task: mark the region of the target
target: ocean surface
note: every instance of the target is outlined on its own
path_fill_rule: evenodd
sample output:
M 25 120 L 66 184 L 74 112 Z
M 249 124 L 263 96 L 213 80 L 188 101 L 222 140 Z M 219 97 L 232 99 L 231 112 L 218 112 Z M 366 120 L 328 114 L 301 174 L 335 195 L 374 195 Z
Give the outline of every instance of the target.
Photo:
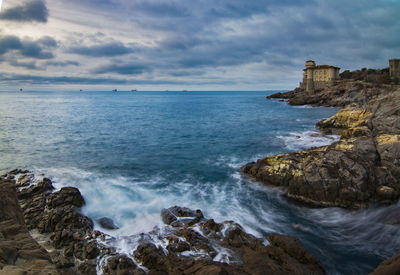
M 239 223 L 249 232 L 261 238 L 272 232 L 297 236 L 308 250 L 322 261 L 329 274 L 361 274 L 370 272 L 383 260 L 397 254 L 400 246 L 399 228 L 380 222 L 380 214 L 388 209 L 375 206 L 359 211 L 351 212 L 337 208 L 311 209 L 288 202 L 279 190 L 252 181 L 240 173 L 240 166 L 264 156 L 298 150 L 328 144 L 337 140 L 337 136 L 322 136 L 315 130 L 315 123 L 334 114 L 338 109 L 318 107 L 293 107 L 277 100 L 266 100 L 265 96 L 273 92 L 0 92 L 0 173 L 15 168 L 25 168 L 51 177 L 57 187 L 77 186 L 84 195 L 87 204 L 84 209 L 85 214 L 94 219 L 106 216 L 112 218 L 121 229 L 109 233 L 121 240 L 117 245 L 121 251 L 131 252 L 133 246 L 122 237 L 149 231 L 155 226 L 161 226 L 160 210 L 175 205 L 202 209 L 205 215 L 218 221 L 233 220 Z

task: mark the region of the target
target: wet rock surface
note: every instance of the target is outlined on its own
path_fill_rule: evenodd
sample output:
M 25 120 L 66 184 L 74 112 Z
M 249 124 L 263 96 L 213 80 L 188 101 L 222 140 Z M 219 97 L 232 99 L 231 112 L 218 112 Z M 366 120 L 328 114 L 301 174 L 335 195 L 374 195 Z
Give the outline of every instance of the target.
M 241 168 L 242 172 L 268 185 L 282 187 L 289 198 L 309 205 L 321 207 L 337 206 L 347 208 L 360 208 L 372 203 L 390 204 L 398 201 L 400 194 L 400 86 L 345 80 L 334 86 L 309 93 L 299 89 L 283 94 L 275 94 L 270 98 L 281 97 L 288 99 L 288 104 L 313 104 L 327 106 L 347 106 L 331 118 L 320 121 L 316 126 L 324 133 L 341 135 L 340 140 L 328 146 L 318 147 L 303 151 L 266 157 L 255 162 L 248 163 Z
M 231 221 L 217 223 L 211 219 L 206 219 L 201 211 L 175 206 L 161 211 L 161 217 L 165 224 L 162 228 L 155 227 L 153 231 L 136 235 L 123 237 L 127 242 L 136 243 L 130 250 L 120 254 L 114 247 L 118 239 L 93 229 L 93 222 L 79 211 L 85 202 L 78 189 L 68 186 L 55 192 L 50 179 L 37 177 L 28 171 L 16 170 L 15 174 L 9 173 L 0 177 L 0 272 L 23 274 L 96 274 L 100 271 L 104 274 L 276 274 L 324 274 L 324 270 L 319 261 L 306 251 L 295 237 L 272 234 L 265 239 L 259 239 L 245 232 L 241 226 Z M 33 239 L 30 233 L 38 240 Z
M 97 221 L 101 227 L 105 229 L 112 230 L 119 229 L 119 227 L 115 225 L 114 221 L 111 219 L 107 217 L 103 217 L 97 220 Z

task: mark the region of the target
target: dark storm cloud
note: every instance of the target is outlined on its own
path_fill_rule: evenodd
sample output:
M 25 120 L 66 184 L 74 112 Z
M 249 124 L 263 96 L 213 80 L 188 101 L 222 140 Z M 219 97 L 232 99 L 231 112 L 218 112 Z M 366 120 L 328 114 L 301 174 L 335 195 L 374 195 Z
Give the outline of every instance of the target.
M 33 21 L 45 23 L 47 22 L 49 13 L 45 3 L 43 0 L 33 0 L 35 1 L 30 1 L 23 5 L 18 6 L 7 9 L 0 12 L 0 20 L 6 20 L 24 22 L 35 22 Z
M 126 47 L 123 43 L 119 42 L 111 42 L 111 43 L 89 46 L 74 46 L 67 49 L 67 52 L 91 57 L 103 57 L 123 55 L 128 54 L 133 52 L 134 51 L 130 48 Z
M 4 36 L 0 36 L 0 55 L 3 55 L 11 51 L 15 51 L 24 57 L 28 57 L 38 59 L 50 59 L 54 57 L 52 51 L 57 45 L 56 41 L 52 38 L 47 36 L 37 40 L 21 39 L 19 37 L 12 35 L 8 35 Z

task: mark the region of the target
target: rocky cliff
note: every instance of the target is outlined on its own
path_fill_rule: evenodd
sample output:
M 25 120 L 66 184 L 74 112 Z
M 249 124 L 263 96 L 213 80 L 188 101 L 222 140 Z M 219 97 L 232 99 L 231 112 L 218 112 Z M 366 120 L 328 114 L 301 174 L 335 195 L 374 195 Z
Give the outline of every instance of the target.
M 316 125 L 323 133 L 335 133 L 341 135 L 341 140 L 328 146 L 313 148 L 304 151 L 271 156 L 244 165 L 241 169 L 244 173 L 267 185 L 283 187 L 289 198 L 309 205 L 322 207 L 331 206 L 336 206 L 348 208 L 360 208 L 372 202 L 387 203 L 392 203 L 398 200 L 400 193 L 400 90 L 399 86 L 347 80 L 340 82 L 334 86 L 310 93 L 299 89 L 283 94 L 275 94 L 268 98 L 286 98 L 289 104 L 311 104 L 329 106 L 345 106 L 337 114 L 330 118 L 321 121 Z
M 304 249 L 297 238 L 289 236 L 273 234 L 264 239 L 259 239 L 245 232 L 241 226 L 231 221 L 217 223 L 211 219 L 206 219 L 201 211 L 176 206 L 162 210 L 161 216 L 165 225 L 150 232 L 124 237 L 124 241 L 131 244 L 131 250 L 125 253 L 118 252 L 114 245 L 117 239 L 94 229 L 92 220 L 84 215 L 80 211 L 85 202 L 78 189 L 69 186 L 55 191 L 51 180 L 42 176 L 36 176 L 28 171 L 14 170 L 0 177 L 0 274 L 156 274 L 325 274 L 319 261 Z M 110 218 L 105 218 L 103 224 L 111 229 L 115 226 Z

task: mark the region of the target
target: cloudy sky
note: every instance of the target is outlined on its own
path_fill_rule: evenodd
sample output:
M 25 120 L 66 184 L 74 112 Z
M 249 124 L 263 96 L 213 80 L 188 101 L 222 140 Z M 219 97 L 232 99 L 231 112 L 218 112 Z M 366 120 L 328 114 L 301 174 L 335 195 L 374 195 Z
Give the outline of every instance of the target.
M 355 69 L 363 67 L 380 68 L 387 67 L 389 58 L 400 57 L 400 0 L 191 0 L 15 0 L 2 0 L 0 18 L 0 90 L 23 88 L 28 89 L 88 89 L 97 90 L 114 88 L 123 89 L 161 90 L 250 90 L 293 89 L 301 79 L 305 60 L 312 59 L 319 64 L 331 64 L 346 69 Z

